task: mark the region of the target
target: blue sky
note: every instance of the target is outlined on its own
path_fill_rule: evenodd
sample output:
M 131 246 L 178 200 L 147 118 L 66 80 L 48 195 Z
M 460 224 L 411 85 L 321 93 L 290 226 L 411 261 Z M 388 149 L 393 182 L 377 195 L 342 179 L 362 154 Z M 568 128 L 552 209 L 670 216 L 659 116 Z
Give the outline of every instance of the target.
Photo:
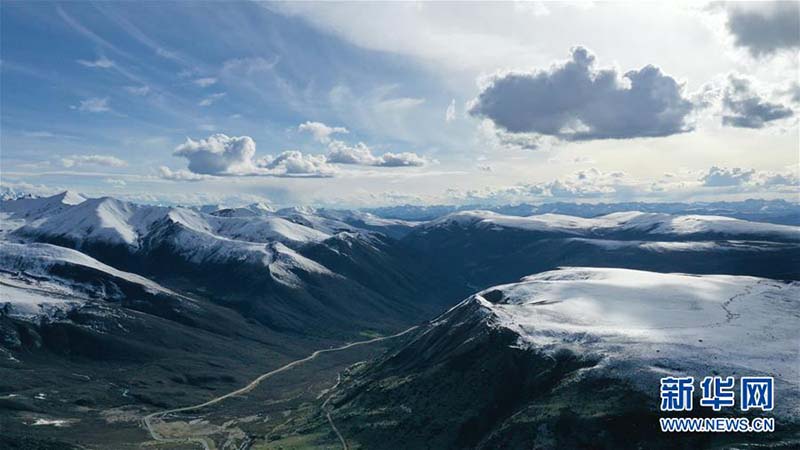
M 359 206 L 405 203 L 433 203 L 725 199 L 756 197 L 797 199 L 797 43 L 793 34 L 769 43 L 755 27 L 765 20 L 785 20 L 785 4 L 740 8 L 700 5 L 639 8 L 628 5 L 579 5 L 540 3 L 476 4 L 310 4 L 162 2 L 92 3 L 4 2 L 2 8 L 0 159 L 4 186 L 40 192 L 69 188 L 91 195 L 114 195 L 141 201 L 186 203 L 267 201 L 272 203 Z

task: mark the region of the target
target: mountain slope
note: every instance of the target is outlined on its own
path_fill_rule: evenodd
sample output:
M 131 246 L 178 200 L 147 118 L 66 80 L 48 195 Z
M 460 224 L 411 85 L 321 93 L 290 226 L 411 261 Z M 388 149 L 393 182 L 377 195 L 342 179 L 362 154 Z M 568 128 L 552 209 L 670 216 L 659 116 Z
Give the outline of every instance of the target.
M 314 210 L 294 209 L 281 211 L 279 215 L 261 207 L 245 208 L 254 214 L 224 210 L 208 214 L 189 209 L 139 205 L 105 197 L 89 200 L 37 216 L 37 220 L 26 220 L 8 236 L 21 242 L 44 242 L 77 249 L 108 265 L 190 291 L 236 311 L 251 319 L 282 333 L 345 338 L 369 329 L 393 331 L 440 310 L 444 302 L 426 290 L 427 283 L 408 283 L 414 276 L 408 268 L 413 266 L 403 252 L 390 252 L 391 245 L 373 246 L 372 242 L 379 238 L 337 220 L 316 215 Z M 369 267 L 370 253 L 358 250 L 371 247 L 385 270 L 380 278 L 341 276 L 339 272 L 356 274 L 355 266 Z M 314 260 L 315 255 L 324 253 L 341 228 L 347 231 L 350 244 L 337 249 L 336 257 Z M 12 217 L 24 217 L 24 209 L 13 201 L 2 203 Z
M 378 361 L 352 370 L 331 402 L 336 423 L 348 440 L 369 448 L 555 448 L 714 448 L 722 443 L 793 441 L 800 430 L 800 371 L 798 367 L 800 331 L 800 285 L 750 277 L 665 274 L 619 269 L 569 268 L 530 276 L 517 283 L 495 287 L 473 295 L 420 330 L 414 339 Z M 776 410 L 783 430 L 770 436 L 694 434 L 678 435 L 660 433 L 658 427 L 658 388 L 660 376 L 691 375 L 696 379 L 716 373 L 723 375 L 768 375 L 776 378 Z M 734 407 L 716 416 L 739 415 Z M 694 416 L 708 414 L 696 407 Z
M 678 216 L 633 212 L 612 214 L 596 218 L 585 218 L 550 214 L 526 217 L 507 216 L 483 211 L 470 211 L 448 215 L 418 227 L 402 240 L 403 244 L 419 252 L 431 271 L 436 271 L 463 287 L 462 296 L 495 284 L 510 282 L 528 274 L 568 266 L 620 267 L 665 272 L 683 271 L 693 273 L 750 275 L 781 279 L 800 279 L 800 227 L 759 223 L 712 216 Z

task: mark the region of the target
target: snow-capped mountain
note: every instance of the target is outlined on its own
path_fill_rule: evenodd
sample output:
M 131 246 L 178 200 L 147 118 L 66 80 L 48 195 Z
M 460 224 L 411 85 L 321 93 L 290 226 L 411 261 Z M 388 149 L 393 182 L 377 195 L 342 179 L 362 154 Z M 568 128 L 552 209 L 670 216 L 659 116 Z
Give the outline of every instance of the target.
M 659 378 L 666 376 L 746 375 L 775 377 L 778 404 L 773 412 L 787 430 L 800 427 L 800 347 L 800 284 L 753 277 L 670 274 L 620 269 L 565 268 L 529 276 L 516 283 L 496 286 L 473 295 L 417 331 L 415 336 L 383 359 L 351 372 L 332 401 L 338 428 L 354 442 L 369 448 L 393 448 L 428 444 L 438 448 L 635 448 L 713 448 L 717 441 L 689 435 L 679 436 L 660 433 L 657 429 Z M 749 442 L 753 437 L 742 434 L 724 442 L 730 445 Z M 723 415 L 741 414 L 734 408 Z M 783 438 L 775 435 L 773 444 Z
M 544 214 L 525 217 L 504 215 L 487 211 L 465 211 L 450 214 L 427 223 L 422 229 L 426 230 L 452 226 L 483 229 L 513 229 L 534 232 L 565 234 L 587 237 L 600 237 L 614 235 L 637 234 L 678 238 L 688 238 L 702 235 L 719 237 L 758 238 L 796 241 L 800 241 L 800 227 L 765 223 L 752 222 L 721 216 L 699 215 L 688 215 L 676 216 L 659 213 L 647 213 L 635 211 L 614 213 L 594 218 L 586 218 L 556 214 Z
M 52 317 L 54 312 L 60 312 L 62 316 L 68 310 L 93 299 L 105 302 L 120 301 L 131 288 L 151 296 L 169 296 L 179 300 L 184 297 L 142 276 L 118 270 L 75 250 L 48 244 L 31 243 L 27 244 L 0 242 L 0 283 L 3 287 L 0 297 L 0 305 L 4 305 L 6 315 L 35 321 Z
M 229 240 L 264 243 L 274 241 L 293 243 L 326 240 L 330 235 L 279 217 L 272 216 L 220 215 L 206 214 L 185 208 L 138 205 L 108 197 L 85 200 L 68 208 L 50 209 L 36 209 L 35 220 L 28 221 L 14 233 L 20 236 L 36 236 L 52 239 L 61 239 L 77 243 L 97 242 L 138 248 L 150 233 L 157 227 L 172 224 L 177 224 L 199 235 L 207 235 Z M 32 217 L 30 211 L 15 201 L 8 204 L 11 219 Z M 49 205 L 56 201 L 49 199 L 39 199 Z
M 664 213 L 674 215 L 713 215 L 729 217 L 752 221 L 792 225 L 800 225 L 800 204 L 782 199 L 775 200 L 749 199 L 744 201 L 694 202 L 689 203 L 637 202 L 603 203 L 575 203 L 559 202 L 539 204 L 495 205 L 474 205 L 452 206 L 444 205 L 422 206 L 411 205 L 375 208 L 367 210 L 381 217 L 418 221 L 429 221 L 453 212 L 475 210 L 487 210 L 501 214 L 517 216 L 526 216 L 548 214 L 555 214 L 591 218 L 618 212 L 639 211 L 651 213 Z
M 590 268 L 565 268 L 529 276 L 516 283 L 494 287 L 476 294 L 465 301 L 479 304 L 478 313 L 488 326 L 505 328 L 519 336 L 517 343 L 520 347 L 551 354 L 564 350 L 597 355 L 607 370 L 614 370 L 646 391 L 653 379 L 641 373 L 701 374 L 712 371 L 744 372 L 775 377 L 785 391 L 781 407 L 783 413 L 797 413 L 800 400 L 800 367 L 796 364 L 800 356 L 800 283 L 741 276 L 668 274 L 622 269 Z
M 628 212 L 589 218 L 550 214 L 525 217 L 504 215 L 485 211 L 466 211 L 447 215 L 419 226 L 402 239 L 405 244 L 424 254 L 429 265 L 449 272 L 448 277 L 460 280 L 472 290 L 461 291 L 463 295 L 493 285 L 512 281 L 527 274 L 554 269 L 564 265 L 632 268 L 663 272 L 683 271 L 691 273 L 751 275 L 782 279 L 800 279 L 800 227 L 747 221 L 719 216 L 690 215 L 678 216 L 656 213 Z
M 141 205 L 107 197 L 87 199 L 65 192 L 53 197 L 13 200 L 2 203 L 6 239 L 22 246 L 40 242 L 68 248 L 111 267 L 168 283 L 190 284 L 265 323 L 286 329 L 305 330 L 318 324 L 321 330 L 336 330 L 335 322 L 348 329 L 353 323 L 352 314 L 377 324 L 391 324 L 403 317 L 419 317 L 442 306 L 443 300 L 426 301 L 435 295 L 432 290 L 406 282 L 417 272 L 405 260 L 408 256 L 391 250 L 383 237 L 307 209 L 293 209 L 275 213 L 264 205 L 253 205 L 235 210 L 224 209 L 206 213 L 190 208 Z M 385 275 L 377 276 L 361 258 L 376 258 L 386 265 Z M 424 289 L 431 293 L 420 296 L 416 289 Z M 351 274 L 349 278 L 338 273 Z

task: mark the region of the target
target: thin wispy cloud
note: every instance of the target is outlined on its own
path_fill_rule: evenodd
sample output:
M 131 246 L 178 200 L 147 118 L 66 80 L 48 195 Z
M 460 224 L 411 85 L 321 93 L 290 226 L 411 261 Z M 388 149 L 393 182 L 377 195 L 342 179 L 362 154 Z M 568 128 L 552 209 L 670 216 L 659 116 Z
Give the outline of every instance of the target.
M 445 113 L 445 122 L 451 122 L 455 120 L 456 116 L 456 108 L 455 99 L 453 99 L 448 106 Z
M 212 77 L 203 77 L 205 78 L 200 78 L 193 80 L 193 83 L 201 87 L 207 87 L 213 85 L 217 83 L 217 79 Z
M 108 97 L 101 98 L 96 97 L 81 100 L 78 106 L 72 106 L 71 108 L 84 112 L 98 113 L 111 111 Z
M 61 164 L 65 167 L 69 168 L 89 165 L 119 168 L 128 166 L 127 162 L 114 156 L 108 155 L 92 154 L 90 155 L 72 155 L 61 159 Z
M 128 86 L 124 87 L 125 91 L 133 95 L 139 96 L 143 96 L 147 95 L 150 91 L 151 90 L 149 86 Z
M 200 106 L 210 106 L 225 97 L 227 94 L 223 92 L 219 93 L 212 94 L 208 96 L 201 100 L 198 104 Z
M 95 68 L 101 68 L 105 69 L 110 68 L 114 66 L 114 62 L 106 58 L 102 57 L 95 60 L 87 60 L 81 59 L 77 60 L 78 63 L 86 67 Z

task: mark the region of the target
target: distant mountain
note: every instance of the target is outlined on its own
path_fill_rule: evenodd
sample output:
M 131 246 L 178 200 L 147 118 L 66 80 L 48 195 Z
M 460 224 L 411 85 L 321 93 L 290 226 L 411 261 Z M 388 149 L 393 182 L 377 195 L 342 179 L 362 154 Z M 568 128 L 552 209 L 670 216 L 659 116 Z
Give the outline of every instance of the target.
M 680 271 L 694 273 L 754 275 L 782 279 L 800 279 L 800 227 L 746 221 L 718 216 L 675 216 L 658 213 L 628 212 L 590 218 L 548 214 L 525 217 L 503 215 L 485 211 L 465 211 L 447 215 L 426 223 L 416 228 L 401 241 L 421 254 L 430 271 L 438 270 L 443 278 L 458 280 L 455 284 L 463 287 L 462 296 L 495 284 L 509 282 L 528 274 L 570 265 L 577 266 L 617 267 L 667 272 Z
M 749 442 L 789 448 L 800 430 L 800 374 L 798 341 L 800 337 L 800 284 L 749 277 L 666 274 L 619 269 L 567 268 L 526 277 L 517 283 L 494 287 L 473 295 L 417 331 L 413 339 L 376 362 L 351 369 L 331 403 L 331 416 L 352 445 L 373 449 L 413 448 L 604 449 L 631 448 L 669 449 L 738 447 Z M 659 378 L 668 375 L 691 375 L 697 379 L 709 374 L 775 376 L 780 404 L 773 412 L 783 429 L 769 436 L 749 434 L 666 434 L 658 430 Z M 735 407 L 714 416 L 741 415 Z M 697 405 L 693 416 L 705 415 Z
M 454 226 L 466 229 L 511 229 L 560 235 L 568 235 L 599 238 L 618 237 L 625 238 L 640 237 L 659 238 L 671 240 L 717 237 L 731 237 L 786 241 L 800 241 L 800 227 L 746 221 L 722 216 L 700 215 L 673 216 L 669 214 L 632 211 L 610 214 L 594 218 L 584 218 L 549 213 L 524 217 L 511 216 L 485 211 L 465 211 L 447 215 L 425 224 L 418 232 L 423 233 L 429 230 Z
M 719 215 L 753 221 L 792 225 L 800 225 L 800 203 L 781 200 L 768 200 L 750 199 L 736 202 L 697 202 L 683 203 L 673 202 L 669 203 L 657 202 L 623 202 L 610 204 L 572 203 L 558 202 L 535 205 L 528 204 L 510 205 L 487 205 L 477 204 L 457 206 L 449 205 L 417 206 L 413 205 L 373 208 L 365 210 L 381 217 L 417 221 L 428 221 L 453 212 L 473 210 L 487 210 L 506 215 L 523 216 L 552 213 L 589 218 L 617 212 L 637 211 L 681 215 Z

